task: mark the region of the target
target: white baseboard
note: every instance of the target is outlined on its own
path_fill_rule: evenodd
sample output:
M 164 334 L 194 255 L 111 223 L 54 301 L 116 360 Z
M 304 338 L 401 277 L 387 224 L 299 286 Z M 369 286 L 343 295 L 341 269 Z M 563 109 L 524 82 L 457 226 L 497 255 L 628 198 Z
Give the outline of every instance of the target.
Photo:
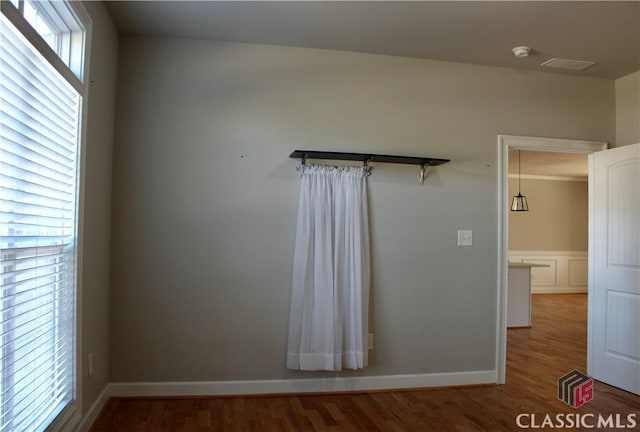
M 111 396 L 111 384 L 108 383 L 95 401 L 90 408 L 86 413 L 74 431 L 77 432 L 88 432 L 91 427 L 102 411 Z
M 565 294 L 584 293 L 588 292 L 587 286 L 583 287 L 565 287 L 555 288 L 533 287 L 531 289 L 531 294 Z
M 486 371 L 476 371 L 445 373 L 358 377 L 275 380 L 237 381 L 161 382 L 122 382 L 109 384 L 111 397 L 153 397 L 200 396 L 276 394 L 337 392 L 386 390 L 437 387 L 448 387 L 497 383 L 497 377 L 495 369 Z
M 73 432 L 88 432 L 111 397 L 170 397 L 193 396 L 215 396 L 283 394 L 364 391 L 441 387 L 450 387 L 472 385 L 497 384 L 497 375 L 495 370 L 480 371 L 403 375 L 352 377 L 342 378 L 238 381 L 159 382 L 108 383 Z

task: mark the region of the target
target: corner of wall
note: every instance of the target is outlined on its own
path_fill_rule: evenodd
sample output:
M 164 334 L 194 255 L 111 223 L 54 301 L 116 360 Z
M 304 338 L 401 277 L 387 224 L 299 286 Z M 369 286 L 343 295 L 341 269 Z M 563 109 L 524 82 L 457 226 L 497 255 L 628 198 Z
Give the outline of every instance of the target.
M 615 98 L 616 108 L 615 112 L 616 120 L 616 147 L 632 144 L 640 142 L 640 70 L 615 80 Z

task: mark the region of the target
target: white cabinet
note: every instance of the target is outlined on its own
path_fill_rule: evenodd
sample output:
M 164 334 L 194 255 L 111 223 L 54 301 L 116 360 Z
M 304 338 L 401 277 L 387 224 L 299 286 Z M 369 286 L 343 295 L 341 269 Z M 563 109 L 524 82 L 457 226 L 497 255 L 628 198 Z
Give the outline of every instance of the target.
M 509 262 L 508 279 L 507 304 L 507 327 L 531 327 L 531 267 L 549 267 L 544 264 L 522 263 L 515 263 Z

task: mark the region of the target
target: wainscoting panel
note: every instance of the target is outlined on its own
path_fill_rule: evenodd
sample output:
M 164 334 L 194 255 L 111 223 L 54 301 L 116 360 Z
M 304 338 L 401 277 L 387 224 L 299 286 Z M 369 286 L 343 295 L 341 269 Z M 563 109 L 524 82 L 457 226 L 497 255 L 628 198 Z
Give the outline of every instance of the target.
M 532 268 L 531 274 L 532 282 L 532 293 L 578 293 L 587 292 L 588 268 L 588 255 L 586 251 L 509 251 L 509 261 L 514 262 L 523 262 L 548 265 L 550 267 L 544 267 Z
M 569 261 L 569 286 L 586 287 L 588 282 L 588 258 L 570 258 Z

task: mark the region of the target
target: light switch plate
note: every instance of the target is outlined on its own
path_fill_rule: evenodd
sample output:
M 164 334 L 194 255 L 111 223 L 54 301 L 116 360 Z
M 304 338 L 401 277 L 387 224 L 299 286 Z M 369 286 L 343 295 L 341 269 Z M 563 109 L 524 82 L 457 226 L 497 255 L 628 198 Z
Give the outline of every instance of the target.
M 458 246 L 471 246 L 472 244 L 472 230 L 458 230 Z

